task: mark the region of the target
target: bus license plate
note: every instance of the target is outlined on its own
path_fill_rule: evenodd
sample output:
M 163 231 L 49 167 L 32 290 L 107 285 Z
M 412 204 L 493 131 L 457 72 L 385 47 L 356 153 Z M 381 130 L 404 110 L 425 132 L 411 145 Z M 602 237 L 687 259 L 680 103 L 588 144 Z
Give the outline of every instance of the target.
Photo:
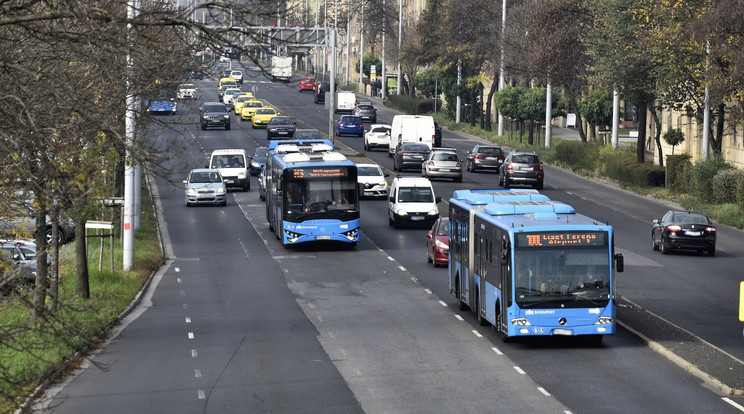
M 329 235 L 318 235 L 320 236 L 316 236 L 316 240 L 331 240 L 331 236 Z
M 555 329 L 554 331 L 554 335 L 571 336 L 573 335 L 573 331 L 569 329 Z

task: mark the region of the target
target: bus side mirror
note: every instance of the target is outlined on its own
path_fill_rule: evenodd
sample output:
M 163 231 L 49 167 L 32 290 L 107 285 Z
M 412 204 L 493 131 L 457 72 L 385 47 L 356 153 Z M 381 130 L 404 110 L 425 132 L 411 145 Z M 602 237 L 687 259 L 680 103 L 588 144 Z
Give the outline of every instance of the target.
M 619 254 L 615 254 L 616 267 L 616 271 L 619 272 L 623 272 L 624 270 L 624 258 L 622 254 L 618 253 Z

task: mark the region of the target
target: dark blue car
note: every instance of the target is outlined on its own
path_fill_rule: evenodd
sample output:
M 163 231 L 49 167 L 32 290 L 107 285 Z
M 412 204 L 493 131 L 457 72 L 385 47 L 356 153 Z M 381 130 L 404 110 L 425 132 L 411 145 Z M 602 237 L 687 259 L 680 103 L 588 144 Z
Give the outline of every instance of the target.
M 250 174 L 253 176 L 258 176 L 266 162 L 267 156 L 267 147 L 257 147 L 254 152 L 252 158 L 250 162 Z
M 346 134 L 349 135 L 355 135 L 361 137 L 364 135 L 364 128 L 362 118 L 358 116 L 350 115 L 342 115 L 336 125 L 336 135 L 339 136 Z

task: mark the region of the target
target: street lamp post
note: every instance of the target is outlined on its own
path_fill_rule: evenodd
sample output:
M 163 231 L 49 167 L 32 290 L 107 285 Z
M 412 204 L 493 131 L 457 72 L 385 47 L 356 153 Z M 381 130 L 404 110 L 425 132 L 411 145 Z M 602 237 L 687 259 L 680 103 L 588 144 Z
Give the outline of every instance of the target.
M 402 94 L 400 90 L 401 80 L 401 73 L 400 60 L 402 41 L 402 1 L 404 0 L 399 0 L 399 11 L 398 44 L 397 59 L 396 57 L 397 63 L 397 86 L 396 90 L 398 95 Z

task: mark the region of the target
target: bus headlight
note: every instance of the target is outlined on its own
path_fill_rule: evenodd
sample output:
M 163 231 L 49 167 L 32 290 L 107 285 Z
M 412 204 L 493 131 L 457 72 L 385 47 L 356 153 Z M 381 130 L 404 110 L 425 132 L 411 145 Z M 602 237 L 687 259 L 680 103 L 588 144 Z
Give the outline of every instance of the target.
M 297 241 L 300 238 L 301 234 L 293 232 L 288 230 L 284 230 L 285 235 L 288 242 L 293 243 Z
M 516 318 L 511 320 L 512 325 L 525 326 L 531 326 L 531 325 L 527 318 Z
M 614 323 L 614 318 L 610 317 L 601 317 L 596 320 L 595 325 L 606 324 L 610 324 Z
M 358 228 L 342 233 L 342 235 L 346 237 L 349 241 L 357 241 L 359 237 L 359 228 Z

